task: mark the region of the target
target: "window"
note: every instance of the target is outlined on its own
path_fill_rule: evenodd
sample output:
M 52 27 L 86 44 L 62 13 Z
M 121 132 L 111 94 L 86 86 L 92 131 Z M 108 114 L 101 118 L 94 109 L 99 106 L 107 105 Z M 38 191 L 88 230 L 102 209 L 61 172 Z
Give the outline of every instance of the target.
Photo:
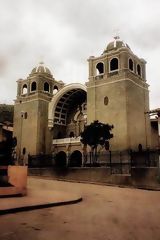
M 87 110 L 87 104 L 84 104 L 84 110 Z
M 28 88 L 27 90 L 27 85 L 25 83 L 22 88 L 22 94 L 27 94 Z
M 95 74 L 97 75 L 105 73 L 104 72 L 104 64 L 101 62 L 99 62 L 96 66 L 97 73 Z
M 22 154 L 25 155 L 26 153 L 26 148 L 24 147 L 22 151 Z
M 53 95 L 55 95 L 58 91 L 58 87 L 56 86 L 54 86 L 53 91 Z
M 137 73 L 140 77 L 141 75 L 141 68 L 139 64 L 137 64 Z
M 132 59 L 129 59 L 129 68 L 132 72 L 133 70 L 133 63 Z
M 44 91 L 49 92 L 49 85 L 46 81 L 44 84 Z
M 62 132 L 60 130 L 57 135 L 57 139 L 61 139 L 62 137 Z
M 113 71 L 118 70 L 118 59 L 117 58 L 113 58 L 110 62 L 110 71 Z
M 36 91 L 37 85 L 36 87 L 36 82 L 32 82 L 31 87 L 31 91 Z
M 74 137 L 74 132 L 72 132 L 74 131 L 70 132 L 69 137 L 72 138 Z
M 23 111 L 21 111 L 21 118 L 26 119 L 27 119 L 27 112 Z
M 104 98 L 104 105 L 108 105 L 109 100 L 107 96 L 105 97 Z

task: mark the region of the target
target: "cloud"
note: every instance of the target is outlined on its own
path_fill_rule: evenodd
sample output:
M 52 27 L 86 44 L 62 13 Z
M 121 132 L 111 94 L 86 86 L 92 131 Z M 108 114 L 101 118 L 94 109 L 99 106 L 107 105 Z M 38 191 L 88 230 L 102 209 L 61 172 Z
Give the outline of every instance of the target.
M 105 0 L 88 0 L 84 1 L 76 0 L 41 0 L 37 1 L 33 0 L 16 0 L 12 1 L 8 0 L 1 0 L 0 17 L 0 54 L 0 80 L 3 87 L 3 93 L 7 101 L 14 99 L 16 95 L 16 79 L 27 77 L 31 70 L 40 60 L 44 60 L 53 73 L 55 78 L 60 79 L 66 82 L 85 82 L 88 77 L 88 71 L 87 58 L 91 55 L 99 56 L 103 51 L 107 44 L 112 38 L 116 31 L 120 33 L 121 38 L 128 43 L 135 54 L 146 59 L 148 63 L 147 68 L 147 74 L 149 81 L 151 92 L 151 107 L 160 106 L 160 101 L 158 97 L 158 89 L 160 89 L 158 67 L 159 69 L 160 35 L 160 27 L 159 16 L 160 2 L 157 0 L 152 1 L 148 0 L 123 0 L 119 1 Z M 0 102 L 4 99 L 1 94 Z

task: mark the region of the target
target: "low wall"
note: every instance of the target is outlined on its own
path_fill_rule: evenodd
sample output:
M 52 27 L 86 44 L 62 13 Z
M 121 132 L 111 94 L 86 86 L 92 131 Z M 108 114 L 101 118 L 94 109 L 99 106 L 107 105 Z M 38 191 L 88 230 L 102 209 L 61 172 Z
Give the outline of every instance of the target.
M 145 186 L 153 188 L 160 187 L 160 183 L 159 179 L 160 175 L 159 169 L 156 167 L 140 167 L 138 168 L 134 167 L 131 169 L 132 181 L 132 185 L 135 186 Z
M 158 182 L 158 169 L 156 168 L 132 168 L 131 171 L 131 175 L 117 174 L 111 174 L 110 168 L 70 168 L 64 169 L 42 168 L 31 168 L 33 169 L 29 169 L 29 175 L 32 176 L 36 176 L 49 177 L 53 179 L 62 180 L 74 181 L 79 182 L 90 182 L 106 184 L 118 185 L 127 186 L 142 187 L 151 188 L 155 188 L 160 187 L 160 185 Z
M 4 197 L 17 196 L 22 196 L 27 194 L 27 166 L 14 166 L 8 165 L 10 166 L 1 166 L 0 170 L 4 170 L 6 171 L 1 171 L 0 182 L 2 187 L 0 187 L 0 197 Z
M 27 177 L 28 167 L 26 166 L 8 166 L 8 182 L 14 186 L 21 189 L 26 189 L 27 187 Z

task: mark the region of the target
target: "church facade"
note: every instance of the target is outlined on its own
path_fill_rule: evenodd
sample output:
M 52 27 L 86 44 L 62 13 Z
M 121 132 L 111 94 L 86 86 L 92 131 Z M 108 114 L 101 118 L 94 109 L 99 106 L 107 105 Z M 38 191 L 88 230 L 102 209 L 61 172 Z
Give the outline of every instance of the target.
M 15 101 L 14 112 L 14 135 L 17 139 L 17 155 L 20 157 L 25 152 L 31 155 L 46 154 L 52 153 L 56 155 L 61 152 L 68 154 L 74 154 L 76 151 L 83 155 L 84 150 L 80 140 L 80 134 L 84 129 L 85 125 L 97 120 L 104 123 L 114 125 L 113 133 L 114 137 L 110 141 L 110 149 L 114 151 L 126 151 L 130 149 L 134 150 L 137 149 L 139 144 L 145 149 L 154 147 L 151 140 L 151 127 L 149 113 L 149 87 L 146 81 L 146 64 L 145 60 L 136 56 L 127 44 L 122 41 L 116 36 L 113 41 L 109 43 L 101 55 L 97 57 L 92 56 L 88 58 L 89 70 L 89 76 L 86 84 L 75 83 L 66 85 L 61 81 L 57 81 L 53 76 L 49 69 L 42 63 L 33 69 L 29 75 L 25 80 L 21 79 L 17 81 L 17 97 Z

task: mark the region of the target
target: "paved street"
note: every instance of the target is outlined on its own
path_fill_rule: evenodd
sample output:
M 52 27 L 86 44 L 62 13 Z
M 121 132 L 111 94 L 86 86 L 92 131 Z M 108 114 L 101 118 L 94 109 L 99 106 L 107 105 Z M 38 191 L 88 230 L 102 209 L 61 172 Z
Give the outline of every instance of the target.
M 160 192 L 149 191 L 136 189 L 122 188 L 89 184 L 73 183 L 49 180 L 45 180 L 34 178 L 29 178 L 29 186 L 40 190 L 45 189 L 52 191 L 64 191 L 73 193 L 77 193 L 83 197 L 83 201 L 77 204 L 55 207 L 50 208 L 0 216 L 0 240 L 65 240 L 131 240 L 152 240 L 150 239 L 159 240 L 160 238 Z

